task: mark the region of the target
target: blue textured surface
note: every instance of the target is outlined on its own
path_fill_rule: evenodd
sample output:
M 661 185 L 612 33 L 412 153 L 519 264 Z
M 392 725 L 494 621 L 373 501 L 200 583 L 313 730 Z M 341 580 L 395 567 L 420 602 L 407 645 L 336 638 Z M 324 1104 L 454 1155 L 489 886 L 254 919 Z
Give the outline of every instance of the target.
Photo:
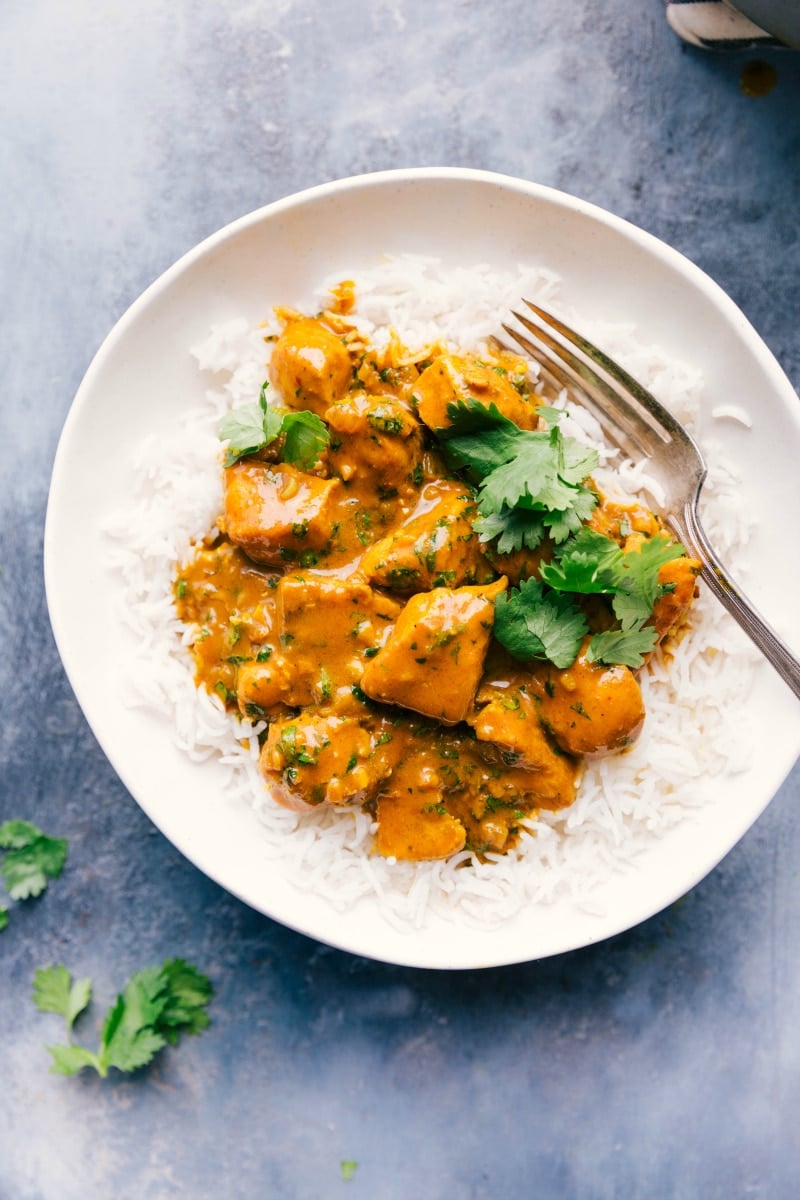
M 361 171 L 411 165 L 471 165 L 521 175 L 599 203 L 669 241 L 708 271 L 738 302 L 799 386 L 800 56 L 776 54 L 777 87 L 757 100 L 739 88 L 746 56 L 712 57 L 685 48 L 667 28 L 660 0 L 502 0 L 437 7 L 419 0 L 332 4 L 317 0 L 142 0 L 129 6 L 48 0 L 4 0 L 0 13 L 3 168 L 0 221 L 4 382 L 0 418 L 0 817 L 21 814 L 70 839 L 68 869 L 41 900 L 15 906 L 0 942 L 0 1200 L 139 1200 L 143 1198 L 465 1198 L 793 1198 L 800 1194 L 800 1036 L 796 1018 L 800 984 L 800 771 L 796 770 L 752 831 L 715 871 L 674 909 L 601 946 L 541 963 L 465 975 L 394 969 L 321 947 L 253 913 L 202 876 L 159 835 L 120 785 L 89 732 L 61 670 L 46 616 L 40 560 L 48 477 L 58 435 L 74 391 L 103 335 L 144 286 L 197 240 L 242 213 L 301 187 Z M 58 1020 L 35 1012 L 29 990 L 35 967 L 56 960 L 94 978 L 100 1011 L 132 970 L 175 953 L 191 958 L 214 977 L 213 1028 L 134 1077 L 62 1079 L 51 1074 L 44 1044 L 59 1037 Z M 341 1160 L 359 1162 L 352 1182 L 341 1180 Z

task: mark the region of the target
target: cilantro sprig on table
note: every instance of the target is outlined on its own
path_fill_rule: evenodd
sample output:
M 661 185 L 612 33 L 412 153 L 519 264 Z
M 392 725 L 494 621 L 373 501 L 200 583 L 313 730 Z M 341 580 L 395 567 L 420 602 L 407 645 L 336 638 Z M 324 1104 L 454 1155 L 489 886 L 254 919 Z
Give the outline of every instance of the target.
M 3 855 L 0 871 L 4 884 L 12 900 L 25 900 L 39 896 L 46 888 L 50 879 L 57 878 L 63 869 L 67 856 L 68 844 L 66 839 L 49 837 L 30 821 L 14 818 L 0 824 L 0 851 Z M 0 929 L 5 928 L 8 921 L 8 911 L 4 906 L 0 911 Z
M 472 400 L 449 405 L 450 427 L 437 431 L 452 466 L 465 471 L 476 486 L 479 516 L 474 525 L 482 542 L 494 541 L 500 555 L 538 547 L 547 537 L 555 548 L 555 560 L 539 566 L 541 580 L 527 579 L 497 599 L 494 634 L 512 655 L 524 661 L 546 660 L 563 669 L 573 663 L 590 628 L 576 598 L 583 595 L 607 595 L 620 628 L 593 635 L 586 654 L 589 660 L 638 668 L 657 642 L 657 632 L 649 623 L 656 600 L 671 588 L 658 582 L 661 566 L 685 553 L 682 546 L 661 535 L 642 541 L 640 548 L 625 553 L 616 542 L 586 526 L 599 499 L 586 482 L 599 459 L 595 451 L 559 430 L 560 411 L 540 408 L 547 430 L 523 431 L 495 408 Z
M 133 974 L 107 1013 L 102 1026 L 97 1052 L 72 1041 L 73 1024 L 88 1006 L 92 997 L 92 984 L 89 978 L 74 980 L 67 968 L 61 965 L 40 968 L 34 975 L 33 999 L 39 1011 L 60 1014 L 66 1022 L 67 1043 L 47 1046 L 53 1060 L 51 1071 L 71 1076 L 86 1068 L 91 1068 L 104 1078 L 112 1067 L 124 1072 L 131 1072 L 147 1064 L 166 1044 L 177 1044 L 181 1033 L 198 1035 L 211 1023 L 206 1010 L 214 991 L 208 978 L 182 959 L 168 959 L 160 966 L 147 967 Z
M 270 445 L 281 435 L 284 439 L 282 454 L 283 460 L 302 469 L 311 468 L 329 442 L 329 432 L 321 418 L 307 410 L 285 411 L 276 409 L 268 403 L 266 394 L 269 385 L 266 381 L 261 388 L 258 402 L 234 408 L 221 419 L 218 426 L 219 439 L 227 443 L 224 465 L 229 467 L 242 457 L 256 452 Z
M 132 976 L 105 1017 L 98 1052 L 72 1042 L 72 1027 L 91 1002 L 92 986 L 90 978 L 74 980 L 64 965 L 42 967 L 34 975 L 33 1000 L 40 1011 L 59 1013 L 65 1020 L 68 1043 L 48 1047 L 53 1057 L 53 1071 L 70 1076 L 89 1066 L 105 1077 L 111 1067 L 130 1072 L 150 1061 L 163 1046 L 176 1043 L 181 1033 L 199 1034 L 210 1024 L 206 1009 L 213 993 L 210 980 L 182 959 L 168 959 L 159 967 L 148 967 Z M 15 817 L 0 824 L 0 874 L 12 900 L 22 901 L 37 897 L 47 888 L 49 880 L 61 875 L 68 853 L 68 840 L 48 836 L 30 821 Z M 0 905 L 0 932 L 8 925 L 8 908 Z

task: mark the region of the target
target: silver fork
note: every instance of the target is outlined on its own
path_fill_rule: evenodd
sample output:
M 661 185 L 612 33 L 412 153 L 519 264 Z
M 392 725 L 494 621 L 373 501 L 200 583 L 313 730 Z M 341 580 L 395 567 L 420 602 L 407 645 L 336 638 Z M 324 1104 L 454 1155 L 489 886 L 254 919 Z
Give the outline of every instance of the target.
M 647 390 L 592 343 L 538 305 L 522 299 L 528 313 L 512 312 L 525 333 L 504 322 L 503 328 L 513 341 L 540 365 L 545 380 L 560 391 L 564 387 L 592 412 L 610 439 L 634 461 L 648 459 L 648 471 L 665 491 L 664 518 L 692 557 L 701 561 L 701 578 L 800 699 L 800 663 L 734 583 L 710 545 L 699 520 L 698 501 L 708 468 L 698 447 L 686 430 Z

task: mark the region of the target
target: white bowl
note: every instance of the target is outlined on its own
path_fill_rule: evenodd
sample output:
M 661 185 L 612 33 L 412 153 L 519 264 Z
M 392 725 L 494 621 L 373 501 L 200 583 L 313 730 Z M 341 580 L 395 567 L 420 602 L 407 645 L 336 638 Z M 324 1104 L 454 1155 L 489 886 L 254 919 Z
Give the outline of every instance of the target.
M 611 875 L 592 914 L 561 902 L 534 916 L 525 912 L 489 932 L 437 918 L 416 931 L 395 928 L 366 900 L 342 914 L 316 895 L 298 891 L 281 862 L 265 856 L 254 811 L 221 801 L 214 764 L 193 764 L 174 746 L 170 730 L 151 716 L 120 701 L 119 666 L 131 637 L 117 614 L 101 518 L 125 505 L 131 490 L 130 450 L 144 434 L 169 428 L 204 389 L 187 352 L 213 324 L 242 314 L 256 322 L 273 305 L 311 292 L 329 273 L 347 277 L 355 265 L 391 252 L 434 254 L 447 263 L 484 262 L 507 269 L 519 261 L 536 262 L 560 274 L 564 299 L 583 312 L 635 324 L 649 340 L 702 369 L 713 402 L 752 403 L 756 418 L 751 431 L 729 422 L 724 451 L 736 464 L 757 532 L 749 551 L 752 599 L 785 636 L 796 629 L 795 599 L 800 589 L 800 563 L 786 552 L 786 528 L 799 512 L 800 405 L 778 364 L 733 302 L 692 263 L 648 234 L 596 207 L 554 190 L 507 177 L 463 169 L 418 169 L 374 174 L 324 185 L 269 205 L 229 225 L 183 257 L 140 297 L 112 330 L 86 374 L 66 421 L 54 466 L 45 533 L 46 586 L 53 630 L 69 678 L 92 729 L 126 787 L 157 826 L 198 867 L 258 911 L 321 941 L 376 959 L 430 968 L 472 968 L 530 960 L 584 946 L 629 928 L 679 898 L 721 860 L 768 804 L 800 753 L 800 707 L 769 667 L 759 671 L 746 706 L 757 746 L 750 769 L 714 783 L 696 814 L 669 832 L 626 871 Z

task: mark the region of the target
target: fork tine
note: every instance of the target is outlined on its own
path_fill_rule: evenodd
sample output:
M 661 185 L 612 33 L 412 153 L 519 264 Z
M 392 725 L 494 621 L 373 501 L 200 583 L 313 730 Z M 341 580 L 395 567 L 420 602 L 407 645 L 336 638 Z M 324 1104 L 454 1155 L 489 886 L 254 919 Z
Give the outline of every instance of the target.
M 589 411 L 594 415 L 613 444 L 621 448 L 630 458 L 637 459 L 648 452 L 639 443 L 632 440 L 618 422 L 611 419 L 607 414 L 606 407 L 595 402 L 577 373 L 568 374 L 558 366 L 553 354 L 517 330 L 505 324 L 502 326 L 517 345 L 534 360 L 548 377 L 557 393 L 564 389 L 568 391 Z
M 572 386 L 572 382 L 558 367 L 556 363 L 543 357 L 540 353 L 537 357 L 537 348 L 525 338 L 527 353 L 539 365 L 539 378 L 557 395 L 566 387 Z M 504 351 L 516 354 L 516 349 L 493 334 L 489 341 L 495 346 Z M 523 345 L 522 336 L 503 323 L 502 328 L 506 330 L 511 338 L 518 341 L 518 345 Z
M 626 392 L 634 413 L 665 442 L 676 436 L 681 441 L 687 433 L 666 408 L 632 376 L 602 350 L 558 318 L 530 300 L 523 298 L 523 302 L 541 321 L 561 335 L 563 339 L 570 343 L 587 359 Z M 619 388 L 613 388 L 610 394 L 613 405 L 619 402 Z
M 631 458 L 649 457 L 649 449 L 639 440 L 634 439 L 619 420 L 612 420 L 607 411 L 608 406 L 598 403 L 587 386 L 585 380 L 560 357 L 555 357 L 555 353 L 562 354 L 562 348 L 556 343 L 556 351 L 549 351 L 509 325 L 503 324 L 503 328 L 517 344 L 521 348 L 538 363 L 557 394 L 565 389 L 594 415 L 612 442 L 619 447 Z M 544 343 L 548 340 L 547 335 L 537 330 L 536 334 Z M 512 314 L 520 319 L 519 314 Z
M 595 416 L 613 443 L 621 447 L 627 455 L 635 459 L 652 456 L 650 444 L 642 438 L 640 425 L 624 417 L 618 404 L 612 416 L 611 396 L 602 396 L 599 378 L 573 355 L 545 332 L 535 327 L 518 313 L 513 314 L 545 345 L 540 345 L 517 332 L 511 331 L 516 341 L 540 362 L 549 362 L 551 369 L 558 369 L 564 387 L 585 407 Z
M 557 320 L 525 299 L 525 302 L 544 324 L 543 328 L 521 313 L 514 310 L 513 315 L 528 332 L 546 347 L 545 354 L 555 356 L 571 382 L 566 386 L 579 388 L 585 402 L 615 442 L 635 457 L 652 457 L 658 446 L 671 442 L 671 433 L 663 427 L 643 401 L 622 390 L 624 383 L 620 380 L 618 386 L 612 386 L 607 379 L 596 370 L 594 362 L 588 362 L 573 351 L 550 333 L 550 323 Z M 559 330 L 567 331 L 562 336 L 573 335 L 573 344 L 588 356 L 591 344 L 558 321 Z M 581 341 L 587 349 L 580 347 Z
M 600 367 L 651 414 L 654 408 L 658 416 L 665 418 L 665 423 L 672 424 L 670 415 L 641 384 L 598 347 L 558 318 L 530 300 L 523 298 L 524 305 L 543 322 L 554 330 Z

